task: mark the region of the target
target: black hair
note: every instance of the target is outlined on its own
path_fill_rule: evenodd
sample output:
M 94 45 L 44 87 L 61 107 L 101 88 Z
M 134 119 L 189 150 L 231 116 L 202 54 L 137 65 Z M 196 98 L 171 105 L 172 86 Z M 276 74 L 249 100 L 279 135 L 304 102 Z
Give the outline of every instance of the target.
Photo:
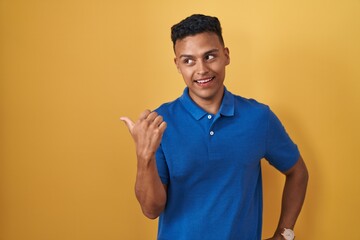
M 192 36 L 200 33 L 207 32 L 211 32 L 215 33 L 218 37 L 222 45 L 224 45 L 224 41 L 222 35 L 222 30 L 220 22 L 217 17 L 208 16 L 200 14 L 193 14 L 176 24 L 171 27 L 171 37 L 173 44 L 175 50 L 175 44 L 177 40 L 180 40 L 188 36 Z

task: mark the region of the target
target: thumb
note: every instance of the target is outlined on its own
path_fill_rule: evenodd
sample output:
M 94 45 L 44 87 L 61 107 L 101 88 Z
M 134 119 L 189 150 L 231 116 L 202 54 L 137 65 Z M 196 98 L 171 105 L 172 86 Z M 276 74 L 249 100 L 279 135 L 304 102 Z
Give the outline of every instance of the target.
M 120 117 L 120 120 L 124 122 L 129 130 L 131 133 L 132 131 L 132 130 L 135 124 L 134 123 L 130 118 L 126 117 Z

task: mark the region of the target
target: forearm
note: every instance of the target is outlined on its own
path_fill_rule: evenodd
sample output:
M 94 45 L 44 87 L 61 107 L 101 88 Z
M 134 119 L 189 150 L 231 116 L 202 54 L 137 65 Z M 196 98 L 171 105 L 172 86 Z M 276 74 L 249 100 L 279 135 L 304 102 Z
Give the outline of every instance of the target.
M 297 219 L 299 215 L 305 198 L 307 186 L 308 178 L 308 173 L 305 165 L 302 159 L 300 158 L 295 170 L 290 172 L 286 176 L 286 180 L 283 192 L 282 201 L 281 213 L 278 226 L 274 236 L 278 236 L 281 237 L 281 234 L 284 230 L 284 228 L 288 228 L 293 229 L 295 225 Z
M 155 219 L 160 215 L 164 208 L 166 203 L 166 191 L 164 186 L 162 183 L 157 170 L 155 157 L 151 157 L 149 160 L 145 160 L 138 157 L 137 176 L 136 175 L 135 192 L 136 196 L 141 206 L 144 215 L 151 219 Z
M 163 118 L 156 113 L 146 109 L 140 116 L 137 122 L 135 123 L 127 117 L 121 117 L 121 120 L 124 121 L 130 132 L 134 140 L 136 146 L 137 162 L 137 173 L 135 187 L 135 193 L 145 216 L 152 219 L 156 218 L 160 215 L 164 208 L 166 203 L 166 190 L 159 177 L 156 165 L 155 154 L 156 151 L 159 147 L 162 137 L 167 125 L 163 120 Z

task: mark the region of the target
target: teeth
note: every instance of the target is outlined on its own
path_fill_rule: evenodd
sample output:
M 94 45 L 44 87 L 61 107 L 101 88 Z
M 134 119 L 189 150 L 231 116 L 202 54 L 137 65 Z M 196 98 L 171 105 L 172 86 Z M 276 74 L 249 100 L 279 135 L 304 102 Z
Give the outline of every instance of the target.
M 200 80 L 195 81 L 202 84 L 205 83 L 206 83 L 212 80 L 212 78 L 208 78 L 210 79 Z

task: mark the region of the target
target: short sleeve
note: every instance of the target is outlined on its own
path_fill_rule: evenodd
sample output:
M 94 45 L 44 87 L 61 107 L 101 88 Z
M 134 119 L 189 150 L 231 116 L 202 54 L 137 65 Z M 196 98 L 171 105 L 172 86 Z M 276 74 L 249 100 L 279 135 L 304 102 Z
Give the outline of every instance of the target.
M 269 162 L 272 165 L 279 170 L 283 172 L 287 171 L 293 166 L 294 166 L 298 159 L 299 159 L 300 155 L 297 145 L 290 138 L 282 124 L 275 114 L 269 109 L 268 120 L 268 125 L 266 141 L 266 150 L 265 157 Z
M 159 176 L 163 184 L 167 185 L 169 181 L 169 172 L 165 157 L 161 144 L 157 150 L 156 155 L 156 163 Z

